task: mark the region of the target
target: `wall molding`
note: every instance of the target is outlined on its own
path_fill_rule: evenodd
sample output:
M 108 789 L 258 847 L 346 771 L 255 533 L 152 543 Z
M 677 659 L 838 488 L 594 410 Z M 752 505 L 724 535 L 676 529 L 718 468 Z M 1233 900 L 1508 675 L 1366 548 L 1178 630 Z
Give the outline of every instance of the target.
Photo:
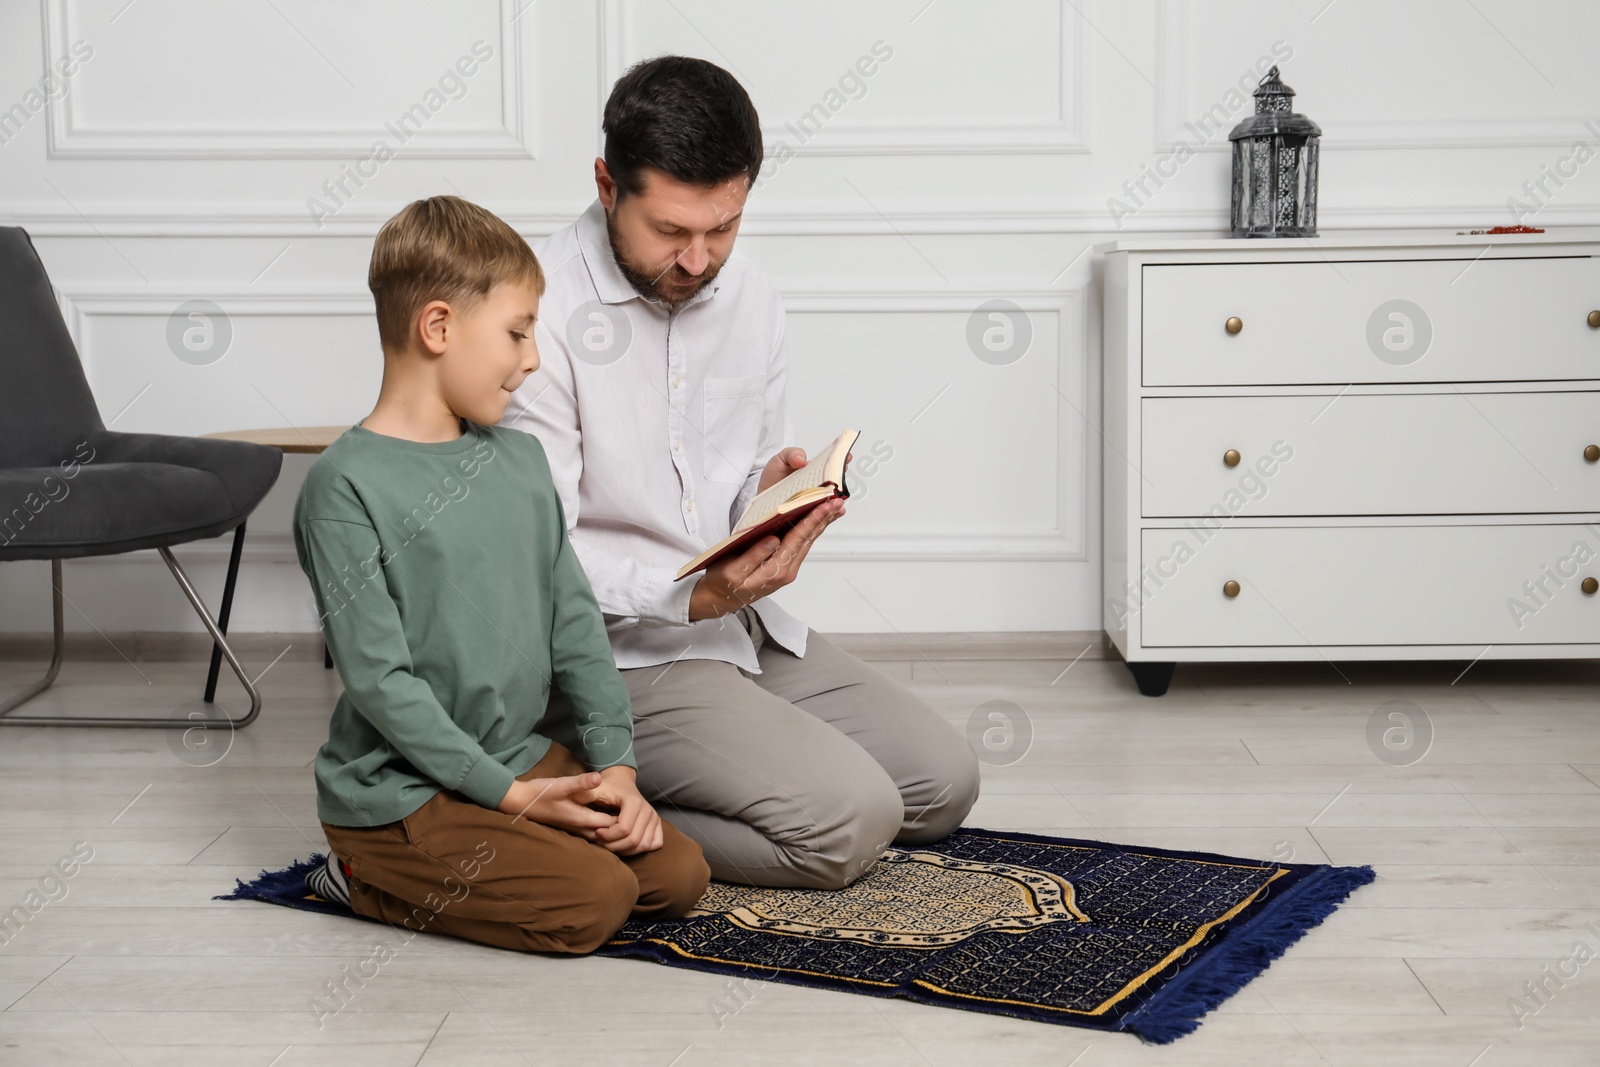
M 1055 530 L 1030 532 L 992 531 L 975 534 L 852 534 L 842 527 L 816 543 L 809 558 L 829 561 L 1000 562 L 1029 561 L 1082 562 L 1087 560 L 1087 519 L 1090 508 L 1086 411 L 1095 403 L 1088 396 L 1088 349 L 1083 287 L 1050 289 L 1033 283 L 992 282 L 979 287 L 921 283 L 896 287 L 866 286 L 843 290 L 785 287 L 783 295 L 786 313 L 969 312 L 989 299 L 1009 299 L 1025 312 L 1055 314 L 1059 324 L 1054 366 L 1059 390 L 1056 402 L 1057 481 L 1054 485 Z
M 181 303 L 195 299 L 210 299 L 230 314 L 300 317 L 329 315 L 371 317 L 375 310 L 370 292 L 352 289 L 308 289 L 301 286 L 253 286 L 238 288 L 239 282 L 222 285 L 200 282 L 178 286 L 168 283 L 133 289 L 67 285 L 56 287 L 57 301 L 92 387 L 94 375 L 94 353 L 87 347 L 89 318 L 100 315 L 167 317 Z
M 1060 58 L 1063 69 L 1056 104 L 1060 116 L 1054 121 L 1016 122 L 1000 117 L 957 124 L 932 118 L 922 122 L 877 122 L 854 120 L 848 114 L 831 122 L 803 145 L 789 145 L 796 156 L 855 156 L 1011 154 L 1080 154 L 1090 152 L 1088 128 L 1091 103 L 1090 51 L 1085 45 L 1085 6 L 1093 10 L 1093 0 L 1058 0 Z M 600 99 L 602 108 L 611 87 L 629 64 L 642 57 L 633 46 L 631 11 L 636 0 L 603 0 L 600 18 Z M 769 157 L 780 141 L 775 128 L 765 130 Z
M 1086 412 L 1094 405 L 1088 393 L 1088 351 L 1084 288 L 1043 288 L 1034 283 L 946 284 L 915 282 L 840 290 L 813 287 L 786 287 L 783 292 L 787 313 L 968 312 L 986 300 L 1003 297 L 1031 314 L 1056 314 L 1058 323 L 1054 368 L 1059 391 L 1056 406 L 1057 479 L 1054 485 L 1055 529 L 1023 532 L 856 534 L 837 531 L 814 548 L 810 558 L 834 561 L 1027 561 L 1082 562 L 1088 559 L 1089 470 Z M 103 283 L 58 287 L 57 299 L 92 386 L 96 355 L 91 345 L 90 319 L 103 315 L 167 317 L 184 300 L 210 299 L 231 316 L 372 316 L 372 297 L 362 288 L 295 285 L 247 285 L 239 282 L 154 285 L 137 289 L 109 288 Z M 289 533 L 248 534 L 243 557 L 252 563 L 296 563 Z M 227 556 L 228 538 L 197 544 L 191 551 L 207 563 Z
M 791 237 L 941 235 L 1032 235 L 1036 234 L 1125 235 L 1148 233 L 1225 236 L 1228 228 L 1228 205 L 1205 209 L 1147 207 L 1117 226 L 1104 206 L 1030 204 L 1025 201 L 980 202 L 954 199 L 880 202 L 881 212 L 843 201 L 753 205 L 741 223 L 740 235 Z M 230 239 L 242 237 L 371 239 L 401 203 L 374 210 L 350 206 L 318 227 L 301 204 L 269 209 L 200 206 L 192 210 L 87 205 L 83 214 L 46 205 L 25 205 L 0 212 L 0 225 L 23 226 L 34 238 L 159 238 Z M 1477 228 L 1511 221 L 1504 201 L 1443 205 L 1331 205 L 1319 202 L 1319 228 L 1326 230 Z M 488 205 L 531 240 L 546 236 L 572 223 L 588 205 Z M 1526 221 L 1539 226 L 1600 226 L 1600 203 L 1550 203 Z
M 98 128 L 85 125 L 77 111 L 81 89 L 49 102 L 47 117 L 46 159 L 220 160 L 225 159 L 366 159 L 383 128 L 356 126 L 313 131 L 165 126 Z M 535 159 L 534 119 L 538 111 L 524 73 L 524 57 L 537 54 L 532 40 L 534 19 L 518 20 L 517 0 L 497 0 L 499 16 L 499 95 L 502 123 L 493 129 L 465 130 L 422 129 L 396 153 L 408 158 L 466 158 Z M 67 53 L 74 39 L 68 0 L 43 0 L 45 63 Z
M 73 285 L 57 287 L 57 298 L 75 345 L 83 345 L 85 318 L 95 315 L 138 315 L 167 317 L 178 304 L 194 299 L 210 299 L 227 311 L 253 315 L 299 316 L 318 315 L 373 315 L 373 299 L 369 291 L 345 287 L 309 289 L 298 285 L 236 287 L 238 283 L 219 284 L 198 282 L 181 285 L 166 283 L 134 289 L 106 289 L 103 282 L 94 287 Z

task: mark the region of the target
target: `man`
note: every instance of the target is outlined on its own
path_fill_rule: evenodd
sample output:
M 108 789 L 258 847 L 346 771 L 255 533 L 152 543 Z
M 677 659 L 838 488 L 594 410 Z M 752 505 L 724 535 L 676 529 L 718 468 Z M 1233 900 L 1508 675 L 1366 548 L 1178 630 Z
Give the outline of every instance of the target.
M 768 598 L 794 579 L 817 536 L 843 513 L 842 501 L 819 507 L 780 540 L 772 537 L 679 583 L 673 577 L 683 563 L 728 534 L 733 521 L 755 494 L 804 464 L 785 405 L 784 311 L 772 281 L 733 248 L 744 204 L 764 157 L 758 117 L 745 91 L 729 73 L 703 60 L 667 55 L 635 65 L 617 82 L 604 110 L 605 156 L 594 163 L 598 200 L 573 224 L 537 247 L 548 279 L 536 335 L 546 370 L 517 392 L 504 423 L 536 434 L 547 452 L 573 546 L 590 578 L 633 704 L 639 787 L 674 825 L 700 843 L 716 878 L 762 885 L 838 888 L 861 876 L 888 844 L 912 845 L 940 839 L 960 824 L 978 795 L 977 762 L 960 735 L 904 688 L 830 644 Z

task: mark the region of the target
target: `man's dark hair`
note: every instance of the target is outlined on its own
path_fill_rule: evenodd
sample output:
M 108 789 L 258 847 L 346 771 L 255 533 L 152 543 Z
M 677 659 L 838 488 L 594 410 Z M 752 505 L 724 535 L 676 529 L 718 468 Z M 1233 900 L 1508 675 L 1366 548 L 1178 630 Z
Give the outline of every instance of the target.
M 619 199 L 642 191 L 644 168 L 654 167 L 683 182 L 710 187 L 745 173 L 752 184 L 760 172 L 764 151 L 758 115 L 746 91 L 728 71 L 702 59 L 669 54 L 633 64 L 615 84 L 604 108 L 602 127 L 605 134 L 604 160 L 617 186 Z

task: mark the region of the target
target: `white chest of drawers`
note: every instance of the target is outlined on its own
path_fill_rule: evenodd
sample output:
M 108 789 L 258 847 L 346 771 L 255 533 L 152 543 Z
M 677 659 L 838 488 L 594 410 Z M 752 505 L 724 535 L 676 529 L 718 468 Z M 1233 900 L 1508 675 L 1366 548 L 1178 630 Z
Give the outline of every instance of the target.
M 1291 240 L 1120 241 L 1104 247 L 1104 627 L 1148 696 L 1164 693 L 1176 663 L 1185 661 L 1527 658 L 1600 658 L 1600 230 L 1500 236 L 1386 232 Z

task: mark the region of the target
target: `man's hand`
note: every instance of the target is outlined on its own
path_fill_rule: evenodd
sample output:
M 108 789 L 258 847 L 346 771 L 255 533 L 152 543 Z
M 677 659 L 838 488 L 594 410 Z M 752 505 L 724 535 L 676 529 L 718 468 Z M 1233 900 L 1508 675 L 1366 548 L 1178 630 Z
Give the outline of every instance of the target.
M 807 462 L 807 456 L 803 449 L 796 447 L 790 447 L 782 450 L 771 458 L 765 466 L 758 482 L 758 492 L 764 491 L 794 472 L 804 468 Z M 845 463 L 847 467 L 853 458 L 853 454 L 847 454 Z
M 660 816 L 637 789 L 635 769 L 617 764 L 598 773 L 603 782 L 593 792 L 591 802 L 617 809 L 613 825 L 595 830 L 592 841 L 620 855 L 634 855 L 662 848 L 664 838 Z
M 803 449 L 796 447 L 788 447 L 775 454 L 767 463 L 758 482 L 758 492 L 764 491 L 793 472 L 801 469 L 807 464 L 807 456 Z
M 515 780 L 496 810 L 570 832 L 595 842 L 598 831 L 615 827 L 619 817 L 586 806 L 595 800 L 594 794 L 604 786 L 602 773 L 589 772 L 581 775 L 561 777 Z
M 691 592 L 688 616 L 691 621 L 713 618 L 735 612 L 791 583 L 816 539 L 826 527 L 845 513 L 844 500 L 834 498 L 812 509 L 781 540 L 774 536 L 762 538 L 741 554 L 724 558 L 708 567 Z

